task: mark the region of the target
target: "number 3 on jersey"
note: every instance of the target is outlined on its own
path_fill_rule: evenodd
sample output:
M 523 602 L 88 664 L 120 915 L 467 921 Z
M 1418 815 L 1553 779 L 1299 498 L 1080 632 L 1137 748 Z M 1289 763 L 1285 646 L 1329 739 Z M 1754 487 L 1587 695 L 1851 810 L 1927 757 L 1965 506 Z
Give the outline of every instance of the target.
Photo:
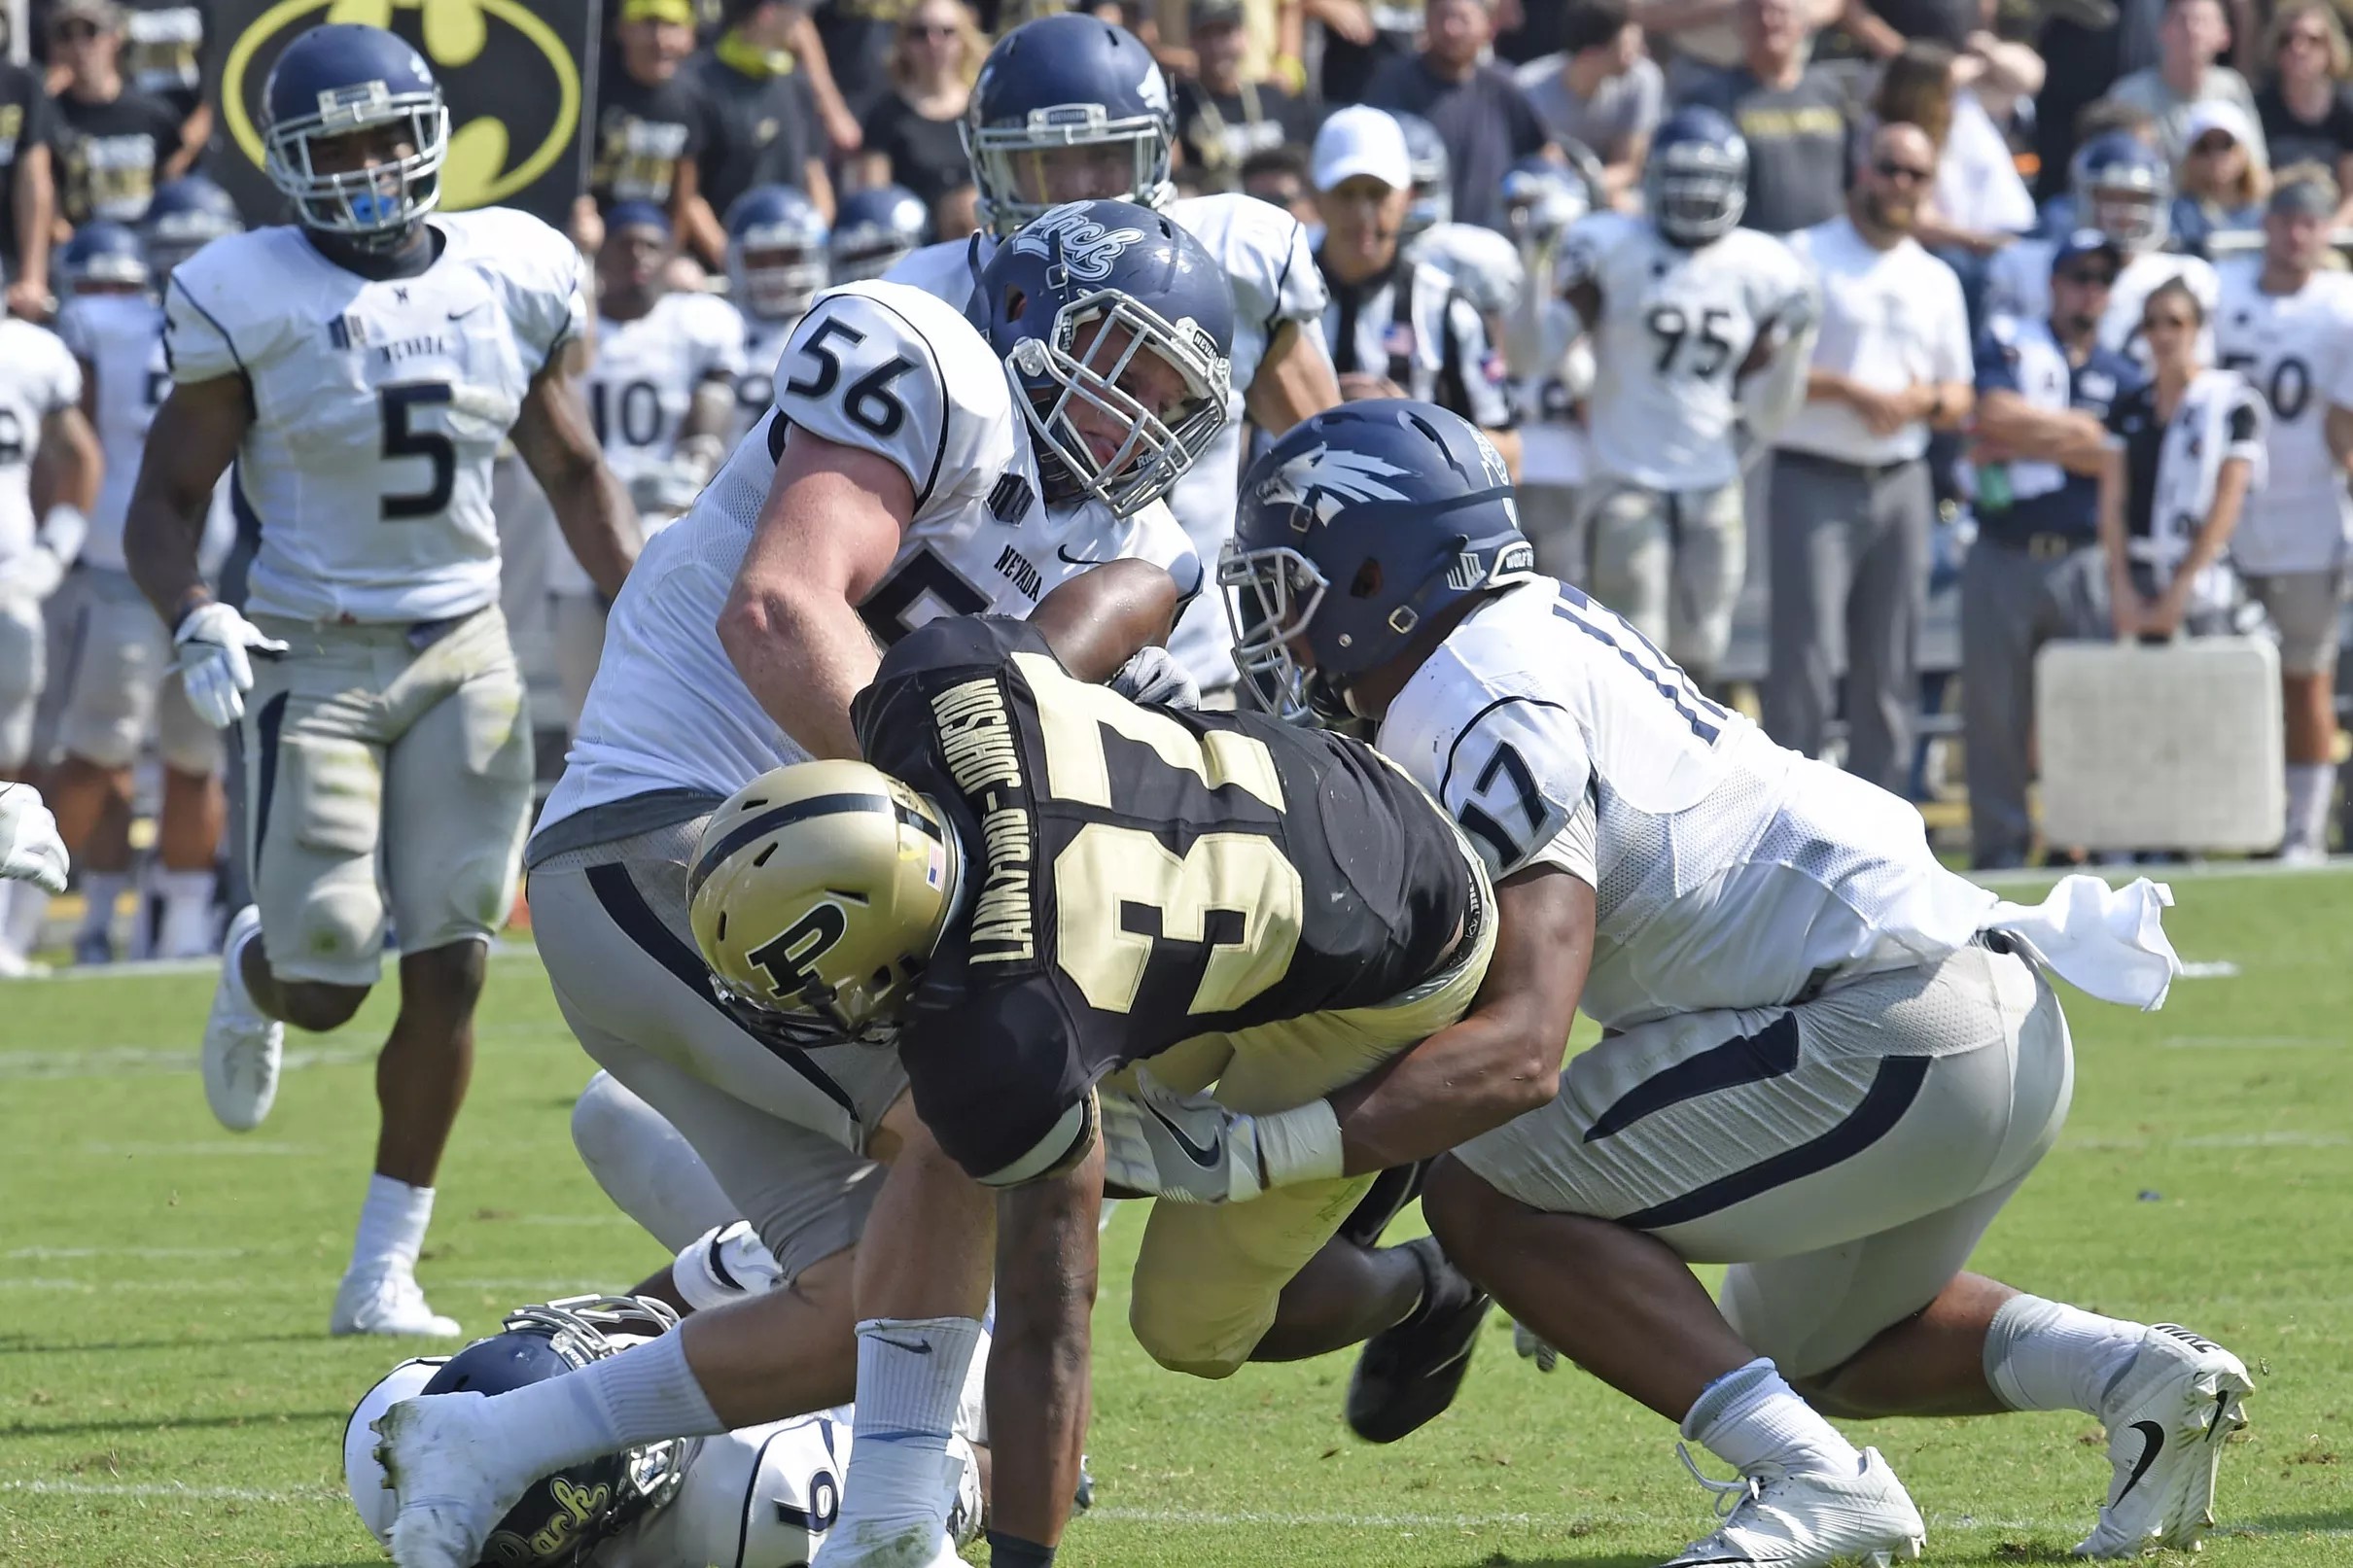
M 1179 856 L 1149 830 L 1091 822 L 1056 856 L 1057 962 L 1095 1009 L 1123 1015 L 1135 1006 L 1151 964 L 1165 945 L 1208 950 L 1204 971 L 1186 1011 L 1197 1016 L 1241 1008 L 1283 977 L 1295 954 L 1306 915 L 1303 880 L 1274 837 L 1248 831 L 1202 833 Z M 1109 809 L 1114 793 L 1104 733 L 1107 728 L 1151 752 L 1160 764 L 1196 776 L 1207 789 L 1232 785 L 1280 813 L 1284 798 L 1271 750 L 1254 737 L 1219 730 L 1197 736 L 1183 725 L 1072 679 L 1046 658 L 1015 656 L 1036 696 L 1046 758 L 1046 790 L 1058 799 Z

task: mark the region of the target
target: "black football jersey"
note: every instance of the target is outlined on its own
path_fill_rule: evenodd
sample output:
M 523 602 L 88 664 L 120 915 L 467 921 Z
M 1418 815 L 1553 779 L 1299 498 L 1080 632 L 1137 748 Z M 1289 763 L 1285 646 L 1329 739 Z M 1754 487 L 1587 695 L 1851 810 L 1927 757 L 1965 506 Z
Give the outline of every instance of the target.
M 912 999 L 899 1043 L 919 1112 L 943 1148 L 975 1177 L 1003 1173 L 1029 1158 L 1105 1075 L 1197 1036 L 1388 1001 L 1438 971 L 1471 905 L 1471 874 L 1456 831 L 1411 780 L 1358 743 L 1250 714 L 1202 713 L 1141 706 L 1067 674 L 1034 626 L 1002 616 L 939 618 L 896 644 L 852 710 L 865 758 L 939 804 L 966 850 L 962 909 Z

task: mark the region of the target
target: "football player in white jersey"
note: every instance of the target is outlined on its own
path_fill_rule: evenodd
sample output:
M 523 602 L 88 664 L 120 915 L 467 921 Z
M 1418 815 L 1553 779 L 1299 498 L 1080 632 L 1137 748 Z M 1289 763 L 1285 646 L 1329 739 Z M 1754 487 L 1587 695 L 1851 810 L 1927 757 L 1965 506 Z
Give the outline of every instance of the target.
M 837 1516 L 853 1436 L 854 1410 L 846 1406 L 701 1438 L 650 1444 L 585 1459 L 541 1481 L 497 1522 L 483 1560 L 515 1568 L 806 1568 Z M 687 1253 L 725 1252 L 727 1269 L 750 1268 L 741 1286 L 701 1273 L 689 1300 L 674 1303 L 642 1287 L 631 1296 L 572 1298 L 521 1308 L 506 1317 L 502 1331 L 456 1354 L 404 1361 L 368 1390 L 347 1419 L 342 1444 L 347 1491 L 371 1536 L 387 1545 L 396 1500 L 377 1454 L 372 1422 L 395 1403 L 451 1387 L 490 1394 L 539 1381 L 675 1330 L 681 1307 L 702 1312 L 775 1287 L 775 1268 L 739 1225 L 696 1239 Z M 983 1518 L 985 1336 L 966 1381 L 949 1454 L 957 1479 L 948 1530 L 959 1544 L 978 1534 Z
M 493 455 L 509 433 L 594 582 L 616 593 L 635 552 L 636 523 L 625 493 L 604 468 L 571 380 L 570 346 L 587 325 L 579 258 L 564 235 L 512 209 L 435 216 L 449 116 L 424 58 L 389 31 L 332 23 L 305 30 L 280 56 L 265 87 L 267 169 L 299 222 L 218 240 L 174 270 L 164 299 L 172 389 L 156 415 L 124 527 L 131 575 L 173 632 L 188 699 L 216 727 L 241 720 L 256 903 L 232 921 L 204 1043 L 206 1098 L 225 1127 L 252 1129 L 272 1102 L 285 1023 L 324 1030 L 348 1022 L 378 979 L 389 928 L 398 927 L 402 1004 L 376 1073 L 383 1130 L 349 1268 L 330 1320 L 334 1332 L 454 1334 L 456 1324 L 430 1311 L 412 1272 L 431 1210 L 434 1175 L 467 1081 L 486 944 L 509 913 L 533 777 L 525 695 L 498 606 L 500 567 L 489 495 Z M 234 457 L 241 504 L 260 525 L 246 615 L 212 598 L 197 568 L 196 543 L 216 482 Z
M 2238 1358 L 2184 1330 L 2110 1320 L 1962 1271 L 1981 1235 L 2059 1133 L 2072 1088 L 2069 1035 L 2047 969 L 2114 1000 L 2158 1005 L 2178 964 L 2158 922 L 2164 889 L 2069 878 L 2040 910 L 2009 906 L 1938 865 L 1912 807 L 1863 781 L 1782 749 L 1706 695 L 1630 623 L 1577 590 L 1532 574 L 1508 487 L 1483 475 L 1477 433 L 1428 405 L 1376 401 L 1327 412 L 1278 443 L 1251 470 L 1221 580 L 1232 589 L 1240 657 L 1304 712 L 1377 720 L 1377 745 L 1449 808 L 1496 877 L 1500 954 L 1548 918 L 1555 961 L 1535 988 L 1593 1016 L 1605 1033 L 1565 1066 L 1553 1102 L 1462 1145 L 1431 1172 L 1424 1209 L 1441 1242 L 1531 1333 L 1663 1415 L 1741 1473 L 1721 1526 L 1672 1562 L 1809 1565 L 1916 1554 L 1921 1516 L 1876 1450 L 1857 1451 L 1823 1418 L 2077 1409 L 2106 1423 L 2115 1481 L 2082 1553 L 2122 1558 L 2160 1545 L 2194 1550 L 2210 1517 L 2216 1463 L 2251 1385 Z M 1685 1265 L 1729 1262 L 1720 1309 Z
M 911 1162 L 955 1170 L 915 1116 L 896 1051 L 884 1040 L 803 1033 L 715 988 L 688 920 L 688 870 L 708 816 L 735 791 L 789 761 L 860 755 L 850 699 L 872 679 L 884 645 L 946 613 L 1028 614 L 1045 592 L 1112 558 L 1138 557 L 1195 586 L 1203 569 L 1160 498 L 1215 438 L 1225 417 L 1233 301 L 1223 269 L 1199 241 L 1162 215 L 1119 201 L 1053 208 L 995 252 L 974 311 L 887 280 L 853 283 L 821 296 L 787 345 L 774 408 L 737 449 L 686 518 L 655 539 L 616 604 L 579 733 L 528 851 L 535 933 L 565 1017 L 597 1063 L 678 1130 L 773 1256 L 791 1289 L 687 1323 L 679 1335 L 579 1375 L 628 1384 L 628 1431 L 582 1417 L 569 1391 L 398 1407 L 381 1424 L 403 1509 L 391 1542 L 402 1568 L 468 1568 L 493 1522 L 535 1479 L 580 1458 L 661 1437 L 689 1436 L 818 1411 L 851 1396 L 854 1323 L 925 1347 L 924 1376 L 888 1383 L 866 1411 L 920 1431 L 934 1374 L 960 1387 L 970 1307 L 923 1297 L 932 1261 L 854 1251 L 869 1224 L 890 1237 L 891 1180 Z M 1105 574 L 1076 582 L 1090 628 L 1174 610 L 1139 600 L 1135 575 Z M 919 1479 L 905 1487 L 880 1478 L 868 1497 L 924 1514 L 935 1500 L 925 1470 L 938 1449 L 877 1446 Z M 1137 656 L 1128 689 L 1153 691 L 1179 667 L 1157 647 Z M 864 1308 L 911 1285 L 916 1309 L 851 1309 L 854 1266 Z M 867 1506 L 851 1487 L 845 1520 Z
M 2099 331 L 2099 345 L 2150 363 L 2140 341 L 2140 325 L 2147 296 L 2160 285 L 2179 276 L 2190 287 L 2212 321 L 2220 284 L 2212 263 L 2173 248 L 2171 231 L 2172 175 L 2163 156 L 2129 130 L 2112 130 L 2090 138 L 2073 155 L 2068 171 L 2077 226 L 2097 228 L 2120 246 L 2127 260 L 2117 277 Z M 2020 239 L 2001 249 L 1988 264 L 1985 314 L 2045 321 L 2051 313 L 2049 281 L 2057 240 Z
M 0 782 L 0 882 L 28 884 L 53 894 L 64 891 L 70 857 L 39 791 L 26 783 Z
M 50 789 L 62 833 L 84 868 L 85 951 L 107 952 L 113 907 L 127 879 L 127 844 L 110 830 L 111 843 L 91 843 L 110 809 L 128 815 L 133 764 L 152 736 L 164 770 L 154 886 L 164 912 L 151 951 L 167 959 L 199 957 L 213 949 L 217 859 L 225 816 L 220 734 L 193 712 L 180 685 L 169 637 L 128 575 L 123 550 L 123 519 L 149 427 L 171 380 L 164 357 L 162 308 L 152 288 L 170 268 L 148 254 L 143 236 L 96 223 L 78 232 L 61 267 L 69 296 L 56 325 L 85 373 L 84 401 L 105 452 L 105 476 L 80 565 L 53 607 L 71 616 L 72 686 L 57 719 L 58 759 Z M 226 191 L 193 175 L 158 190 L 144 229 L 162 237 L 163 262 L 175 264 L 206 239 L 243 228 Z M 217 488 L 207 521 L 206 556 L 226 548 L 235 527 L 226 482 Z
M 11 316 L 0 320 L 0 780 L 22 778 L 32 761 L 34 716 L 43 686 L 47 651 L 43 605 L 59 587 L 82 547 L 100 484 L 100 449 L 82 407 L 82 375 L 73 355 L 54 333 Z M 26 972 L 48 895 L 39 888 L 0 885 L 0 978 Z M 36 462 L 53 478 L 48 511 L 36 520 L 31 484 Z
M 730 205 L 725 221 L 730 297 L 744 320 L 744 370 L 740 380 L 736 439 L 759 422 L 774 403 L 774 370 L 795 325 L 828 282 L 828 227 L 823 216 L 806 195 L 791 188 L 770 185 L 749 189 Z
M 1227 269 L 1236 300 L 1228 421 L 1212 447 L 1177 484 L 1168 503 L 1204 560 L 1212 560 L 1228 534 L 1241 468 L 1243 420 L 1272 435 L 1340 400 L 1321 327 L 1326 295 L 1301 225 L 1282 210 L 1237 192 L 1176 198 L 1168 178 L 1176 133 L 1169 90 L 1149 51 L 1132 35 L 1090 16 L 1044 16 L 1006 32 L 992 49 L 973 91 L 965 136 L 985 234 L 926 247 L 885 275 L 963 306 L 977 275 L 1005 237 L 1054 203 L 1113 196 L 1162 210 L 1203 243 Z M 1213 702 L 1234 684 L 1228 631 L 1210 595 L 1190 603 L 1169 646 Z
M 669 219 L 651 202 L 618 202 L 605 214 L 605 236 L 595 259 L 598 321 L 583 387 L 593 427 L 611 471 L 627 486 L 648 538 L 687 509 L 726 454 L 745 366 L 743 316 L 714 294 L 667 289 L 664 277 L 675 254 Z M 568 550 L 549 552 L 547 577 L 551 624 L 568 725 L 575 729 L 602 650 L 607 611 L 591 580 Z
M 2234 567 L 2278 629 L 2286 728 L 2287 802 L 2282 858 L 2306 862 L 2326 857 L 2328 814 L 2335 774 L 2335 680 L 2349 526 L 2353 526 L 2344 457 L 2353 430 L 2353 275 L 2322 268 L 2337 200 L 2335 179 L 2316 163 L 2281 170 L 2265 217 L 2263 254 L 2223 267 L 2221 305 L 2212 318 L 2222 366 L 2241 372 L 2268 401 L 2266 481 L 2252 494 L 2230 547 Z
M 1751 434 L 1768 437 L 1802 399 L 1816 304 L 1809 269 L 1780 240 L 1738 226 L 1745 206 L 1747 145 L 1728 120 L 1707 108 L 1687 108 L 1660 124 L 1646 167 L 1647 214 L 1594 213 L 1577 223 L 1563 240 L 1554 275 L 1572 324 L 1593 337 L 1597 374 L 1588 401 L 1592 472 L 1584 507 L 1590 588 L 1708 687 L 1724 654 L 1745 564 L 1741 466 L 1737 441 L 1744 401 Z

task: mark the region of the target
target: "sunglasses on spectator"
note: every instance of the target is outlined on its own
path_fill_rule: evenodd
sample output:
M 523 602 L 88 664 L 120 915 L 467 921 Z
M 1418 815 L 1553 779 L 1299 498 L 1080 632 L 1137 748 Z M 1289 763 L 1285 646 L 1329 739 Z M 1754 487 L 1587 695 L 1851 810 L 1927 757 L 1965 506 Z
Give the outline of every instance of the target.
M 99 36 L 100 30 L 95 24 L 87 20 L 73 19 L 59 22 L 50 30 L 53 41 L 63 43 L 73 43 L 92 40 Z
M 1879 159 L 1875 164 L 1876 171 L 1880 177 L 1891 180 L 1902 179 L 1917 182 L 1925 182 L 1933 177 L 1933 170 L 1889 159 Z
M 2283 47 L 2307 46 L 2323 49 L 2328 48 L 2329 36 L 2324 30 L 2295 30 L 2283 36 Z
M 2217 131 L 2203 134 L 2192 145 L 2192 154 L 2202 156 L 2214 156 L 2230 151 L 2237 145 L 2236 139 L 2228 132 Z
M 2143 332 L 2150 335 L 2160 331 L 2192 331 L 2195 325 L 2188 314 L 2162 314 L 2148 317 L 2143 321 Z
M 2113 286 L 2116 274 L 2106 268 L 2069 268 L 2058 272 L 2060 281 L 2079 287 L 2093 288 L 2108 288 Z
M 957 37 L 960 29 L 953 23 L 928 23 L 908 22 L 902 30 L 904 35 L 911 38 L 943 39 Z

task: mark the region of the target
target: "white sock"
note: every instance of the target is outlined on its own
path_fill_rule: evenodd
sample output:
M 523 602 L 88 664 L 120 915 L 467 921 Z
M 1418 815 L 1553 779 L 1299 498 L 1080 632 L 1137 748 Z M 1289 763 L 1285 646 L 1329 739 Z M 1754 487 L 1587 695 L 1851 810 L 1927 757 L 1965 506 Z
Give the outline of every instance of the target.
M 52 894 L 28 882 L 18 882 L 7 885 L 12 895 L 7 905 L 4 925 L 0 925 L 0 948 L 20 958 L 29 958 L 35 949 L 50 906 Z
M 128 885 L 128 873 L 114 871 L 84 871 L 81 885 L 87 902 L 79 935 L 111 935 L 113 920 L 122 894 Z
M 858 1378 L 851 1459 L 843 1481 L 840 1514 L 822 1554 L 862 1555 L 889 1541 L 919 1534 L 925 1560 L 944 1539 L 954 1481 L 946 1452 L 982 1326 L 970 1317 L 870 1319 L 858 1324 Z
M 212 917 L 218 873 L 209 869 L 193 871 L 160 871 L 153 882 L 163 902 L 161 928 L 154 945 L 158 956 L 167 958 L 197 958 L 209 952 L 212 944 Z
M 1992 1318 L 1982 1357 L 1988 1384 L 2002 1401 L 2017 1411 L 2072 1410 L 2098 1416 L 2105 1392 L 2126 1369 L 2144 1339 L 2144 1326 L 2094 1314 L 2068 1305 L 2022 1294 L 2007 1301 Z
M 725 1431 L 686 1361 L 681 1335 L 674 1331 L 567 1374 L 490 1397 L 479 1412 L 491 1438 L 490 1450 L 511 1458 L 516 1468 L 536 1477 L 605 1454 L 665 1439 L 715 1436 Z
M 1764 1466 L 1776 1466 L 1786 1471 L 1854 1477 L 1864 1463 L 1858 1450 L 1789 1387 L 1771 1361 L 1762 1357 L 1717 1378 L 1704 1390 L 1681 1423 L 1682 1434 L 1745 1474 Z
M 2284 851 L 2326 850 L 2328 814 L 2336 769 L 2330 763 L 2288 764 L 2285 773 L 2287 803 L 2283 847 Z
M 369 1267 L 391 1264 L 405 1272 L 413 1270 L 432 1212 L 435 1189 L 415 1187 L 376 1172 L 370 1178 L 354 1243 L 349 1272 L 357 1272 Z

